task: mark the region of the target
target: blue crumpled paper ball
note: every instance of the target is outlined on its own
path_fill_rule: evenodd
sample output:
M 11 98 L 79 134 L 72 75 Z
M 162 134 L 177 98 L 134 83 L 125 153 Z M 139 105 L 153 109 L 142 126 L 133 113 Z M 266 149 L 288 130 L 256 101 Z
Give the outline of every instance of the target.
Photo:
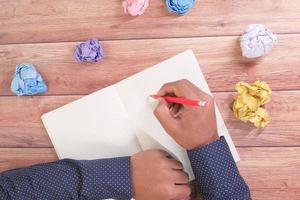
M 19 96 L 28 95 L 34 95 L 40 93 L 46 92 L 48 88 L 47 87 L 40 74 L 38 73 L 33 64 L 28 63 L 24 63 L 22 64 L 18 64 L 16 67 L 15 74 L 11 84 L 11 91 L 15 93 L 15 94 Z
M 170 12 L 180 14 L 178 15 L 183 15 L 187 13 L 194 5 L 195 4 L 195 0 L 166 0 L 166 4 L 169 11 Z
M 93 38 L 89 40 L 76 46 L 74 54 L 75 59 L 79 62 L 96 62 L 102 59 L 104 55 L 103 54 L 103 49 L 100 43 L 97 38 Z

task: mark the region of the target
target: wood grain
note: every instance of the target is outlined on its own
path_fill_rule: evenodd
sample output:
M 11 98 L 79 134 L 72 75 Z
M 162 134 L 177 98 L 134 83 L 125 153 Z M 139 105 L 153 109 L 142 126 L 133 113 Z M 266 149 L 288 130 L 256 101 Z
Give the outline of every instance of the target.
M 40 117 L 43 114 L 70 102 L 81 97 L 82 96 L 69 96 L 47 97 L 40 97 L 23 97 L 19 98 L 13 97 L 0 97 L 0 147 L 52 147 L 51 141 L 47 134 L 45 129 L 42 124 Z
M 275 200 L 290 199 L 295 200 L 300 199 L 300 181 L 299 183 L 300 173 L 299 171 L 300 163 L 299 157 L 300 153 L 300 148 L 298 147 L 282 148 L 278 147 L 274 148 L 266 148 L 262 147 L 260 148 L 239 148 L 238 150 L 242 161 L 238 164 L 240 171 L 242 175 L 245 179 L 249 186 L 252 193 L 253 199 L 262 199 Z
M 237 146 L 293 146 L 300 145 L 300 91 L 286 91 L 284 92 L 274 92 L 273 97 L 273 101 L 266 106 L 269 111 L 272 118 L 272 122 L 266 129 L 255 129 L 252 125 L 241 122 L 234 118 L 231 109 L 231 105 L 236 94 L 229 92 L 215 93 L 214 95 L 219 106 L 224 119 L 234 141 Z M 51 143 L 39 117 L 43 114 L 81 97 L 77 95 L 74 96 L 70 95 L 68 96 L 47 96 L 25 97 L 0 97 L 0 147 L 52 147 Z
M 98 37 L 105 40 L 112 39 L 184 37 L 227 35 L 240 35 L 249 23 L 263 23 L 269 26 L 274 32 L 281 33 L 300 33 L 300 0 L 287 1 L 277 0 L 251 0 L 253 1 L 243 0 L 238 1 L 234 0 L 198 0 L 195 6 L 188 15 L 179 17 L 168 13 L 163 0 L 151 1 L 151 5 L 143 16 L 137 17 L 132 17 L 124 15 L 120 0 L 107 0 L 95 1 L 83 0 L 79 1 L 59 0 L 41 0 L 37 1 L 19 0 L 12 1 L 0 0 L 0 5 L 1 9 L 0 16 L 0 44 L 15 43 L 73 41 L 84 40 L 91 37 Z
M 19 168 L 28 167 L 35 164 L 42 163 L 51 162 L 57 160 L 57 157 L 54 149 L 52 148 L 0 148 L 0 172 Z
M 30 62 L 35 64 L 49 86 L 49 91 L 45 95 L 82 94 L 87 94 L 117 82 L 131 75 L 156 64 L 187 49 L 193 49 L 204 73 L 210 87 L 212 91 L 233 91 L 235 83 L 240 80 L 253 81 L 258 79 L 266 81 L 270 84 L 273 90 L 293 90 L 300 89 L 300 64 L 299 60 L 300 44 L 300 35 L 281 35 L 279 38 L 279 43 L 269 55 L 259 60 L 248 60 L 242 57 L 237 37 L 192 38 L 176 39 L 136 40 L 112 41 L 107 41 L 103 44 L 106 56 L 104 60 L 95 64 L 79 64 L 74 61 L 73 56 L 74 47 L 77 43 L 26 44 L 24 45 L 0 45 L 0 95 L 14 95 L 10 91 L 10 85 L 16 64 L 24 62 Z
M 299 173 L 300 163 L 299 159 L 300 151 L 300 147 L 270 148 L 261 147 L 259 148 L 238 148 L 242 161 L 238 165 L 241 173 L 250 187 L 251 193 L 254 200 L 258 200 L 262 199 L 267 200 L 279 200 L 283 199 L 296 200 L 300 199 L 300 171 Z M 50 148 L 24 148 L 26 149 L 18 148 L 19 149 L 2 148 L 0 151 L 1 162 L 0 160 L 0 171 L 8 170 L 9 169 L 28 166 L 42 162 L 49 162 L 57 159 L 54 150 Z
M 122 0 L 81 1 L 59 0 L 0 0 L 0 161 L 0 171 L 29 166 L 37 163 L 55 161 L 57 157 L 47 134 L 40 120 L 42 114 L 75 100 L 85 95 L 115 83 L 187 49 L 193 49 L 216 100 L 228 128 L 241 156 L 242 161 L 238 164 L 241 173 L 251 188 L 253 200 L 300 200 L 300 80 L 300 64 L 299 60 L 300 44 L 300 0 L 287 1 L 281 0 L 238 0 L 197 0 L 195 6 L 188 15 L 179 17 L 168 13 L 163 0 L 152 0 L 150 6 L 144 15 L 137 17 L 125 16 L 121 5 Z M 272 123 L 264 129 L 257 129 L 234 118 L 231 109 L 231 105 L 234 99 L 234 84 L 240 80 L 251 82 L 258 79 L 268 82 L 274 91 L 273 100 L 266 107 L 270 112 Z M 239 35 L 243 32 L 247 25 L 253 23 L 264 23 L 274 32 L 280 34 L 278 43 L 268 56 L 255 60 L 248 60 L 242 57 L 239 45 Z M 49 91 L 41 96 L 27 97 L 17 97 L 9 90 L 16 63 L 30 62 L 36 65 L 49 87 Z M 74 47 L 77 43 L 95 36 L 103 41 L 105 60 L 95 64 L 77 64 L 73 58 Z

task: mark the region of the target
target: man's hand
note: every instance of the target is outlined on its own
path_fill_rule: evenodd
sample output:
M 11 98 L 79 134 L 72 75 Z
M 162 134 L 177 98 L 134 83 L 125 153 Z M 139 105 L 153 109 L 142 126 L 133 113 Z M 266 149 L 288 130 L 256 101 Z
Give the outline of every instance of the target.
M 181 80 L 179 81 L 173 82 L 165 84 L 158 92 L 157 95 L 162 96 L 168 95 L 189 98 L 187 99 L 203 100 L 208 102 L 208 107 L 185 106 L 177 104 L 171 104 L 167 103 L 164 99 L 160 99 L 160 102 L 154 112 L 155 115 L 162 125 L 168 134 L 170 134 L 176 141 L 179 144 L 184 148 L 189 149 L 189 150 L 198 147 L 208 144 L 218 139 L 217 129 L 214 105 L 214 102 L 212 97 L 202 91 L 190 82 L 186 80 Z
M 189 179 L 187 174 L 183 171 L 183 167 L 181 163 L 171 158 L 169 154 L 163 151 L 159 150 L 150 150 L 142 152 L 136 154 L 131 157 L 132 173 L 132 180 L 134 196 L 136 200 L 183 200 L 188 199 L 192 189 L 188 186 Z

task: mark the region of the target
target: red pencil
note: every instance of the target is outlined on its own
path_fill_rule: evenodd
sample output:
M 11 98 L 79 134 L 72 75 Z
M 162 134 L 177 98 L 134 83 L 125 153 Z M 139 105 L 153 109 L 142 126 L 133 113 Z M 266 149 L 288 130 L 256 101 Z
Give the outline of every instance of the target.
M 165 96 L 151 95 L 149 96 L 155 99 L 163 98 L 169 103 L 176 103 L 186 105 L 193 106 L 208 107 L 208 102 L 206 101 L 196 100 L 188 99 L 181 97 Z

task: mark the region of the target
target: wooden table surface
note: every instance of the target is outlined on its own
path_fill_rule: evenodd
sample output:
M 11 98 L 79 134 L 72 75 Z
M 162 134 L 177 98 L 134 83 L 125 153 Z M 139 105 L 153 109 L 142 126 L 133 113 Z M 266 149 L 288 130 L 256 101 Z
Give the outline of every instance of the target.
M 115 83 L 131 75 L 187 49 L 193 49 L 216 100 L 242 160 L 238 165 L 241 173 L 251 188 L 253 199 L 274 200 L 279 199 L 300 200 L 300 0 L 198 0 L 194 8 L 188 15 L 180 17 L 167 13 L 163 0 L 152 0 L 145 14 L 139 17 L 131 17 L 123 14 L 120 0 L 81 1 L 69 0 L 0 0 L 0 167 L 0 171 L 27 166 L 37 163 L 57 160 L 55 152 L 40 119 L 42 114 L 104 87 Z M 272 123 L 264 129 L 256 129 L 251 125 L 242 123 L 235 119 L 230 108 L 235 96 L 234 85 L 240 80 L 251 82 L 258 79 L 268 82 L 274 91 L 273 100 L 266 106 L 272 116 Z M 263 23 L 278 35 L 278 44 L 266 57 L 253 61 L 242 58 L 239 46 L 239 36 L 249 23 Z M 9 90 L 16 63 L 30 62 L 35 64 L 49 87 L 49 91 L 43 95 L 31 97 L 17 97 Z M 75 44 L 95 36 L 104 42 L 105 60 L 95 64 L 77 64 L 72 57 Z

